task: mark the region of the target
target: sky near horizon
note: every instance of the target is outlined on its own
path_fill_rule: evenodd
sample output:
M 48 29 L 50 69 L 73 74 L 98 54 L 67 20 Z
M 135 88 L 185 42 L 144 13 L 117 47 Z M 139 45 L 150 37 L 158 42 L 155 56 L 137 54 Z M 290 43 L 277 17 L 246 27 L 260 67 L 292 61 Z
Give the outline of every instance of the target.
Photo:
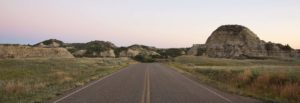
M 210 34 L 218 27 L 225 24 L 238 24 L 246 26 L 259 36 L 262 40 L 285 44 L 288 44 L 294 48 L 300 49 L 300 0 L 0 0 L 0 43 L 9 43 L 32 44 L 51 38 L 55 38 L 68 43 L 77 42 L 87 42 L 93 40 L 99 40 L 110 41 L 118 46 L 128 46 L 134 44 L 142 44 L 161 48 L 182 47 L 189 47 L 193 44 L 200 44 L 205 43 Z

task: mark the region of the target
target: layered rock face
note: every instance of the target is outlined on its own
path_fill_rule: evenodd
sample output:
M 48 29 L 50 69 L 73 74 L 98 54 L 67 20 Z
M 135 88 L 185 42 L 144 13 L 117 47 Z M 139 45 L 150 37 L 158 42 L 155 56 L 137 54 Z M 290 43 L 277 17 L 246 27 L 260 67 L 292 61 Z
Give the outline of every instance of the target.
M 207 40 L 205 46 L 206 44 L 206 52 L 208 56 L 213 57 L 218 57 L 233 58 L 247 56 L 254 57 L 263 56 L 267 56 L 267 52 L 265 48 L 264 42 L 259 39 L 257 35 L 247 28 L 243 26 L 237 25 L 224 25 L 215 30 Z
M 195 45 L 189 50 L 188 54 L 191 55 L 205 55 L 210 57 L 225 58 L 246 58 L 267 57 L 296 57 L 300 54 L 299 53 L 288 45 L 284 45 L 270 42 L 267 43 L 262 40 L 260 40 L 258 36 L 249 29 L 246 27 L 239 25 L 223 25 L 216 29 L 207 40 L 205 44 L 201 44 Z
M 0 58 L 35 58 L 74 58 L 74 56 L 64 48 L 46 48 L 34 47 L 18 45 L 0 45 Z
M 204 44 L 195 44 L 188 50 L 187 55 L 199 56 L 200 55 L 205 55 L 206 49 L 206 45 Z
M 267 42 L 269 43 L 265 43 L 265 47 L 267 51 L 268 56 L 272 56 L 283 57 L 297 57 L 298 55 L 297 50 L 295 50 L 288 45 L 282 45 L 282 44 Z

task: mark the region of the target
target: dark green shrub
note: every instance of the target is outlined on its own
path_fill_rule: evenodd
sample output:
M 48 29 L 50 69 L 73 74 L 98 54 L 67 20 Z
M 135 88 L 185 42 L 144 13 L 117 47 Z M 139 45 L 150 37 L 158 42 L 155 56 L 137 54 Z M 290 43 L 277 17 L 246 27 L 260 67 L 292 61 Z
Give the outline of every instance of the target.
M 132 58 L 135 60 L 141 62 L 155 62 L 155 61 L 152 57 L 148 55 L 139 54 L 136 56 Z

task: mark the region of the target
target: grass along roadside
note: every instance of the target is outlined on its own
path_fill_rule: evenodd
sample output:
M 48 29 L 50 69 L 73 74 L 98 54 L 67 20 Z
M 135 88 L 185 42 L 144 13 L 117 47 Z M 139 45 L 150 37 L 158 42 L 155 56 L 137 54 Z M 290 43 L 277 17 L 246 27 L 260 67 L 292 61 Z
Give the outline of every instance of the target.
M 93 80 L 95 80 L 110 74 L 126 66 L 132 62 L 130 59 L 124 58 L 67 58 L 63 59 L 6 59 L 0 60 L 0 103 L 33 103 L 44 102 L 59 95 L 65 91 L 81 86 Z
M 179 57 L 175 59 L 175 62 L 167 63 L 178 71 L 182 73 L 196 78 L 202 82 L 225 91 L 241 95 L 253 97 L 263 100 L 272 102 L 293 103 L 300 103 L 300 66 L 299 60 L 240 60 L 222 59 L 218 59 L 202 57 L 183 57 Z

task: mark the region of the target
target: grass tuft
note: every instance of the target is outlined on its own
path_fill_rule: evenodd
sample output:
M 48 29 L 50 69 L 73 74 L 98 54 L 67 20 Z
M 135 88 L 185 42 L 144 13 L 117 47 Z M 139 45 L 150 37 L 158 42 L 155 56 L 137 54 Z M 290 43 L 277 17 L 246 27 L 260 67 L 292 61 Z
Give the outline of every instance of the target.
M 23 83 L 19 81 L 10 81 L 4 84 L 4 86 L 3 91 L 8 94 L 19 94 L 24 92 L 29 89 L 28 86 L 27 86 Z

